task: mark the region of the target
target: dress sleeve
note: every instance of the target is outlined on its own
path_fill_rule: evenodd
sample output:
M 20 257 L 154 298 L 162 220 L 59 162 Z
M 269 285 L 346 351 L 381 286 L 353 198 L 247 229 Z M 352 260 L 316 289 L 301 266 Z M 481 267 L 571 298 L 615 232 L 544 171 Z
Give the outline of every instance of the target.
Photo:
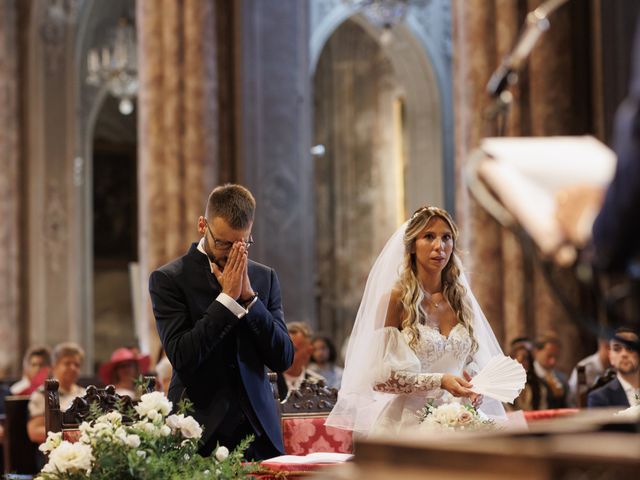
M 374 384 L 374 391 L 397 394 L 406 394 L 418 392 L 428 392 L 440 389 L 443 373 L 421 373 L 421 364 L 415 353 L 408 344 L 405 338 L 396 327 L 386 327 L 380 332 L 384 337 L 384 352 L 381 363 L 377 369 L 380 373 L 376 377 Z

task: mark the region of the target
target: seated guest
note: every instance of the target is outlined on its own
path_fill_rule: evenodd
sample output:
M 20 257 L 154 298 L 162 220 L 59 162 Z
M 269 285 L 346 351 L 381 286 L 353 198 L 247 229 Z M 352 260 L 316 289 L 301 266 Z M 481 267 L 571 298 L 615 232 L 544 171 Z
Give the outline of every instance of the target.
M 311 362 L 308 368 L 319 374 L 326 379 L 327 386 L 338 389 L 340 388 L 343 369 L 335 364 L 337 356 L 336 348 L 330 339 L 326 337 L 318 336 L 312 342 L 312 351 Z
M 609 356 L 609 341 L 604 337 L 598 337 L 598 350 L 592 354 L 579 361 L 573 370 L 569 379 L 569 391 L 568 404 L 571 406 L 577 406 L 577 369 L 580 365 L 585 367 L 585 378 L 587 387 L 591 387 L 599 376 L 603 375 L 606 369 L 610 367 Z
M 19 381 L 10 386 L 11 395 L 29 395 L 40 387 L 48 376 L 51 363 L 51 355 L 49 349 L 44 346 L 33 346 L 26 351 L 23 360 L 23 376 Z
M 84 395 L 85 389 L 77 385 L 81 367 L 84 357 L 84 351 L 77 344 L 70 342 L 58 344 L 54 349 L 52 357 L 53 366 L 52 371 L 53 377 L 59 382 L 60 406 L 62 412 L 68 408 L 76 397 Z M 30 418 L 27 425 L 27 430 L 30 440 L 36 443 L 45 442 L 46 436 L 44 418 L 45 405 L 44 388 L 40 388 L 31 394 L 28 407 Z
M 538 378 L 541 388 L 540 409 L 567 408 L 568 385 L 566 375 L 555 368 L 560 355 L 562 346 L 558 337 L 552 333 L 548 333 L 539 337 L 535 342 L 534 357 L 534 370 Z
M 139 355 L 136 351 L 126 348 L 118 348 L 112 354 L 110 360 L 101 366 L 99 374 L 105 385 L 115 385 L 118 395 L 126 395 L 135 400 L 139 397 L 135 383 L 141 374 L 148 371 L 150 359 L 148 355 Z
M 505 408 L 512 410 L 538 410 L 540 407 L 540 387 L 537 376 L 533 367 L 532 341 L 525 337 L 520 337 L 512 340 L 509 356 L 521 363 L 526 372 L 526 385 L 512 404 L 505 404 Z
M 294 346 L 294 358 L 291 367 L 282 373 L 278 373 L 277 383 L 279 399 L 284 400 L 291 390 L 297 390 L 300 386 L 303 380 L 314 383 L 316 383 L 321 380 L 326 381 L 324 377 L 317 373 L 307 368 L 310 360 L 313 348 L 311 341 L 312 335 L 311 328 L 304 322 L 292 322 L 287 325 L 288 332 Z
M 605 385 L 592 391 L 588 395 L 587 403 L 588 407 L 611 407 L 615 406 L 624 407 L 634 406 L 640 404 L 640 344 L 638 334 L 631 329 L 622 327 L 617 329 L 614 336 L 609 343 L 609 359 L 611 364 L 617 371 L 616 377 Z

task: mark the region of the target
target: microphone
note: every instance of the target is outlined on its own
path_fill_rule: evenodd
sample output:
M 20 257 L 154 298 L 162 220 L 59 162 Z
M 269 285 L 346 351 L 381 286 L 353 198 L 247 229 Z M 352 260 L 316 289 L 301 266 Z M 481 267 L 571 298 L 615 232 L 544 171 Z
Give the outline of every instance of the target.
M 517 83 L 517 73 L 521 68 L 525 60 L 527 59 L 541 35 L 551 27 L 547 17 L 558 8 L 569 0 L 548 0 L 533 11 L 528 13 L 525 22 L 523 30 L 518 39 L 511 53 L 506 56 L 491 77 L 487 85 L 487 92 L 492 98 L 499 97 L 506 87 Z

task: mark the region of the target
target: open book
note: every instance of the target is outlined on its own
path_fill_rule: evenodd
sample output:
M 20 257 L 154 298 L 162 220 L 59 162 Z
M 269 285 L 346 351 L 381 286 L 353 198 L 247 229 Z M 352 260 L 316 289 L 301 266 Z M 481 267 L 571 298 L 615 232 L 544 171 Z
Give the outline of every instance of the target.
M 531 237 L 544 256 L 555 256 L 569 242 L 557 218 L 559 194 L 574 186 L 588 186 L 604 190 L 613 177 L 616 161 L 615 153 L 592 136 L 577 137 L 527 137 L 487 138 L 483 140 L 480 149 L 483 156 L 477 167 L 477 174 L 498 198 L 501 204 L 519 223 Z M 600 205 L 596 205 L 578 228 L 589 233 Z
M 285 455 L 271 458 L 264 461 L 261 463 L 266 465 L 273 464 L 305 464 L 328 463 L 342 463 L 350 460 L 353 456 L 353 454 L 326 452 L 315 452 L 303 456 L 291 455 Z

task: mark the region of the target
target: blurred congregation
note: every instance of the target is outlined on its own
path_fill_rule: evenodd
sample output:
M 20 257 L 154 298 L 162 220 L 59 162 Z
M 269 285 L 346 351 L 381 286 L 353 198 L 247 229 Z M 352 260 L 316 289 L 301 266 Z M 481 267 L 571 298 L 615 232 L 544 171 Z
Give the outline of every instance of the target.
M 500 88 L 509 91 L 508 114 L 496 113 L 498 95 L 487 94 L 487 81 L 517 43 L 528 13 L 547 2 L 540 0 L 62 0 L 0 0 L 0 438 L 4 443 L 5 398 L 23 397 L 27 410 L 23 429 L 33 444 L 45 442 L 45 380 L 58 380 L 62 411 L 89 386 L 114 385 L 118 394 L 140 398 L 142 377 L 155 377 L 155 389 L 167 393 L 176 376 L 174 342 L 163 329 L 149 275 L 211 237 L 219 245 L 207 222 L 208 197 L 216 186 L 239 183 L 255 196 L 255 218 L 245 243 L 248 257 L 277 271 L 286 328 L 293 347 L 293 361 L 272 380 L 274 393 L 283 402 L 304 384 L 318 384 L 339 391 L 351 333 L 370 269 L 390 235 L 424 205 L 446 208 L 461 229 L 457 247 L 474 293 L 504 353 L 523 364 L 527 384 L 507 411 L 570 411 L 608 407 L 626 408 L 640 404 L 639 318 L 638 225 L 629 201 L 602 230 L 611 233 L 602 249 L 591 237 L 591 225 L 606 197 L 607 184 L 598 188 L 587 237 L 574 242 L 569 226 L 561 235 L 574 254 L 567 263 L 545 254 L 523 228 L 506 225 L 472 192 L 468 165 L 486 137 L 592 136 L 620 156 L 639 154 L 636 122 L 630 149 L 617 149 L 616 112 L 625 99 L 638 102 L 640 53 L 633 48 L 640 3 L 634 0 L 572 0 L 558 3 L 549 16 L 550 25 Z M 246 315 L 261 292 L 235 296 Z M 555 192 L 558 210 L 573 191 Z

